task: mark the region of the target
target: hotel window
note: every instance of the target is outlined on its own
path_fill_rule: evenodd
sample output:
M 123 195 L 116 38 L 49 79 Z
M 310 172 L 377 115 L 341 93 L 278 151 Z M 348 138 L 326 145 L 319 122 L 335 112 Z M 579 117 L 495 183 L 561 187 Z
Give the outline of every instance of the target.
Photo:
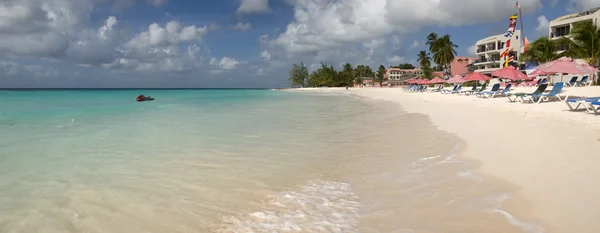
M 559 27 L 555 29 L 555 35 L 556 37 L 565 36 L 569 34 L 570 32 L 570 26 L 562 26 L 564 27 Z

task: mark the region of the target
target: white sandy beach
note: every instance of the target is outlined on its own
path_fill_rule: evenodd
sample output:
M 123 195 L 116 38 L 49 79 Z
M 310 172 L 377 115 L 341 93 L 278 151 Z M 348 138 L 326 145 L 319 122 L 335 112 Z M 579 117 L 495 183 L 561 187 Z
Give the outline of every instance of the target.
M 503 179 L 517 186 L 520 194 L 527 200 L 509 200 L 506 209 L 518 216 L 531 216 L 540 221 L 547 232 L 572 233 L 593 233 L 600 232 L 600 222 L 596 220 L 600 213 L 600 190 L 597 179 L 600 175 L 600 116 L 581 112 L 570 112 L 565 102 L 553 102 L 537 104 L 509 103 L 506 97 L 483 99 L 473 96 L 445 95 L 438 93 L 407 93 L 398 88 L 352 88 L 348 90 L 341 88 L 295 89 L 305 91 L 332 92 L 342 92 L 351 93 L 363 97 L 397 102 L 404 111 L 426 114 L 439 129 L 455 134 L 467 142 L 467 148 L 462 155 L 481 161 L 480 172 Z M 576 87 L 567 89 L 570 96 L 600 96 L 600 87 Z M 517 88 L 514 92 L 533 92 L 534 88 Z

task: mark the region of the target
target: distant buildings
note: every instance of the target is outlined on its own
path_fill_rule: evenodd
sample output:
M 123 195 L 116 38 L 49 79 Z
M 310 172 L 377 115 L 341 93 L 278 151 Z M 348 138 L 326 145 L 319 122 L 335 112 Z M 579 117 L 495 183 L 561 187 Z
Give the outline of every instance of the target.
M 455 59 L 451 62 L 450 66 L 451 70 L 451 74 L 452 76 L 465 74 L 470 72 L 469 71 L 469 65 L 474 62 L 475 62 L 476 58 L 474 57 L 455 57 Z

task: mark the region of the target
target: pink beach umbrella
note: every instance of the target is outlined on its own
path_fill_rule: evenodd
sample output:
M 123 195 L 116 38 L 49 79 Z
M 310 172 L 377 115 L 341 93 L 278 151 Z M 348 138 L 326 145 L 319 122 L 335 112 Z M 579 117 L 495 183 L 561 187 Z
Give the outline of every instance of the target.
M 412 79 L 408 79 L 403 82 L 405 82 L 409 84 L 415 83 L 413 82 L 417 79 L 415 78 L 410 78 Z
M 514 67 L 512 66 L 508 66 L 510 67 L 503 68 L 499 70 L 492 72 L 492 76 L 495 76 L 508 79 L 515 81 L 520 80 L 529 80 L 530 78 L 522 72 L 518 70 Z
M 584 64 L 581 64 L 584 68 L 589 69 L 592 73 L 596 73 L 600 71 L 600 70 L 599 70 L 596 68 L 586 63 L 582 63 Z
M 562 57 L 558 59 L 541 65 L 536 68 L 536 70 L 547 74 L 556 73 L 579 74 L 589 74 L 591 70 L 577 63 L 570 58 L 566 57 Z
M 431 80 L 427 82 L 429 83 L 427 84 L 439 84 L 444 83 L 447 81 L 438 77 L 436 77 Z
M 415 81 L 415 84 L 421 85 L 428 84 L 428 80 L 424 79 L 419 79 Z
M 491 79 L 492 78 L 488 76 L 478 72 L 474 72 L 472 73 L 463 79 L 463 80 L 468 81 L 486 81 Z
M 462 83 L 466 81 L 463 80 L 463 77 L 459 75 L 456 75 L 445 82 L 454 84 L 458 83 Z
M 555 74 L 555 72 L 545 72 L 541 70 L 535 69 L 537 70 L 532 71 L 530 74 L 531 75 L 546 75 Z

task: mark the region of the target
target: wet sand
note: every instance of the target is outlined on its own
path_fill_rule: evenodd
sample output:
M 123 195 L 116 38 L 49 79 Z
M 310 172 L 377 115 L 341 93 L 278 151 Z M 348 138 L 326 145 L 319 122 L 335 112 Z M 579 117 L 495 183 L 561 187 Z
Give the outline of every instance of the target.
M 319 89 L 310 91 L 327 92 L 344 92 L 371 99 L 385 100 L 398 103 L 400 108 L 409 112 L 426 114 L 439 129 L 456 135 L 466 142 L 466 149 L 459 154 L 479 161 L 480 165 L 476 173 L 489 175 L 514 185 L 515 197 L 508 198 L 505 209 L 519 218 L 532 218 L 543 226 L 546 232 L 570 233 L 568 232 L 594 233 L 600 231 L 600 222 L 595 221 L 600 214 L 600 188 L 596 185 L 600 176 L 600 130 L 600 117 L 582 112 L 571 112 L 563 101 L 538 104 L 509 103 L 506 98 L 480 99 L 473 96 L 444 95 L 437 93 L 407 93 L 397 88 L 355 88 L 347 91 L 342 89 Z M 571 96 L 600 96 L 600 87 L 580 87 L 567 89 Z M 531 92 L 534 88 L 520 88 L 514 92 Z

